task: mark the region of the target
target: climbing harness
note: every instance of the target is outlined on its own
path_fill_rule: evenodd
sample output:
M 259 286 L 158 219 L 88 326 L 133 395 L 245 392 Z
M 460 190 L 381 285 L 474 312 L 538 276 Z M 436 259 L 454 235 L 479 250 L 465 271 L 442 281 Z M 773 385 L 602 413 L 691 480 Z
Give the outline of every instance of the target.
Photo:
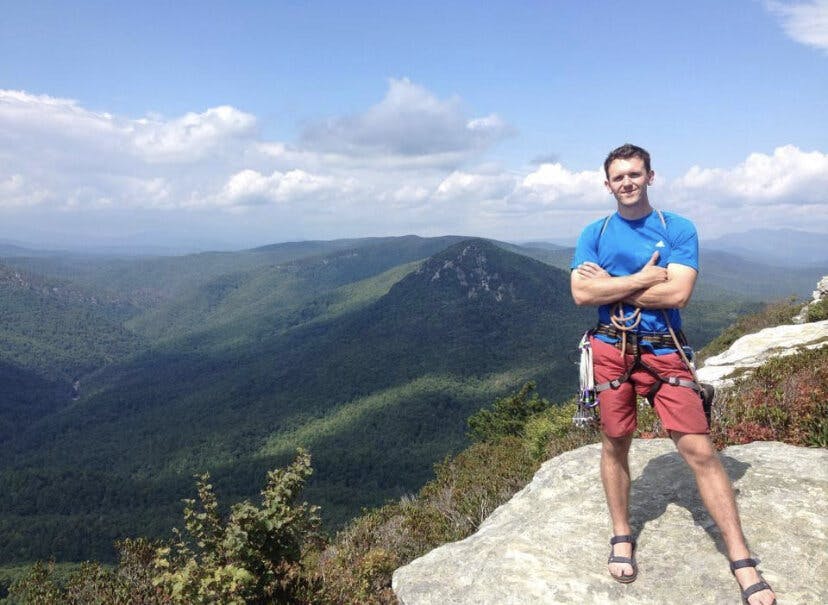
M 646 395 L 648 402 L 653 405 L 657 393 L 664 384 L 675 386 L 681 386 L 694 389 L 697 393 L 701 392 L 696 376 L 694 367 L 684 350 L 686 346 L 686 341 L 683 336 L 679 336 L 672 328 L 667 312 L 661 310 L 669 331 L 670 345 L 675 347 L 693 377 L 693 381 L 676 376 L 663 376 L 641 359 L 641 340 L 650 340 L 642 335 L 630 331 L 639 324 L 641 308 L 636 308 L 633 314 L 638 316 L 634 324 L 628 326 L 622 323 L 624 317 L 623 310 L 620 305 L 616 305 L 611 316 L 612 327 L 622 335 L 616 346 L 620 345 L 620 353 L 622 357 L 627 353 L 627 340 L 628 336 L 635 341 L 631 351 L 634 356 L 633 363 L 627 366 L 623 374 L 616 378 L 609 381 L 595 385 L 596 396 L 609 389 L 617 390 L 624 383 L 628 381 L 635 370 L 641 368 L 654 377 L 656 381 Z

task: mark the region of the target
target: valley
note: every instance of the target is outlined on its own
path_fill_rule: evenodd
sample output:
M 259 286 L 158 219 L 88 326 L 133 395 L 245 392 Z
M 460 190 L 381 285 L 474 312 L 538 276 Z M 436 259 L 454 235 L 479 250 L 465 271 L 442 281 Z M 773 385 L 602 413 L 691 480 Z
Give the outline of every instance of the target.
M 574 307 L 568 289 L 569 248 L 507 245 L 473 237 L 408 237 L 281 244 L 246 251 L 142 258 L 17 254 L 0 258 L 1 349 L 0 466 L 0 563 L 10 564 L 54 557 L 59 561 L 111 560 L 113 540 L 129 535 L 165 536 L 180 518 L 181 498 L 192 497 L 193 475 L 209 471 L 223 502 L 254 497 L 267 471 L 288 462 L 299 445 L 310 450 L 315 471 L 305 497 L 320 506 L 327 529 L 339 527 L 361 510 L 414 491 L 431 477 L 433 464 L 466 446 L 466 418 L 498 397 L 533 379 L 544 396 L 560 402 L 572 394 L 576 380 L 572 359 L 579 336 L 593 321 L 593 310 Z M 699 348 L 741 314 L 756 309 L 761 301 L 809 293 L 818 270 L 777 270 L 718 251 L 702 257 L 703 271 L 695 297 L 685 316 L 689 339 Z M 81 384 L 77 399 L 71 396 L 75 379 Z

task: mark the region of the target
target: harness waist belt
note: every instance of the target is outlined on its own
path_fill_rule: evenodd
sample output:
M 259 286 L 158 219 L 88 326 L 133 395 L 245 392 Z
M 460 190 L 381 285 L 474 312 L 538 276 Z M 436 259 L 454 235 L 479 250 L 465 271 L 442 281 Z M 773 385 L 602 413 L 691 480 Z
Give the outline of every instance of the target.
M 669 332 L 636 332 L 632 331 L 626 333 L 626 338 L 627 346 L 636 349 L 641 341 L 646 341 L 655 348 L 675 348 L 675 344 Z M 594 330 L 594 334 L 599 334 L 620 340 L 616 344 L 616 348 L 620 348 L 620 344 L 623 333 L 612 325 L 599 323 Z M 683 333 L 680 329 L 676 334 L 680 345 L 684 346 L 688 343 Z

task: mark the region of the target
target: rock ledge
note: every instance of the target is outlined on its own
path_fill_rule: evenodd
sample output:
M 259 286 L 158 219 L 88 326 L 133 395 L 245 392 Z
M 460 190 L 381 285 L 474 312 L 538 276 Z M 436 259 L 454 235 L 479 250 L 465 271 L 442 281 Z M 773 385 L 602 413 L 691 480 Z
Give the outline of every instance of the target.
M 632 475 L 631 516 L 638 543 L 639 579 L 631 585 L 620 585 L 605 572 L 610 530 L 598 469 L 600 445 L 587 445 L 546 462 L 527 487 L 495 511 L 470 538 L 442 546 L 394 572 L 393 587 L 402 605 L 509 605 L 567 603 L 600 604 L 611 602 L 658 605 L 681 602 L 719 604 L 740 603 L 739 588 L 730 574 L 721 537 L 701 504 L 692 475 L 667 439 L 635 440 L 630 457 Z M 780 603 L 828 603 L 828 548 L 828 450 L 801 448 L 776 442 L 757 442 L 725 449 L 721 457 L 735 487 L 746 536 L 752 551 L 763 561 L 760 568 L 777 593 Z

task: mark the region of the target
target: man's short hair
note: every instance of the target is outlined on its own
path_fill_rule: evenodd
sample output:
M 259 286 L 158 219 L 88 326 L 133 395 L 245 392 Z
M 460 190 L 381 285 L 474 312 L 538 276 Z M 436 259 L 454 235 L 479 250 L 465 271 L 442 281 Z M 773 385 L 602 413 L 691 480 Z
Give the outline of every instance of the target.
M 605 177 L 609 178 L 608 169 L 610 165 L 614 160 L 621 159 L 628 160 L 634 157 L 643 160 L 647 173 L 651 171 L 650 155 L 645 149 L 628 143 L 617 148 L 610 152 L 604 162 Z

